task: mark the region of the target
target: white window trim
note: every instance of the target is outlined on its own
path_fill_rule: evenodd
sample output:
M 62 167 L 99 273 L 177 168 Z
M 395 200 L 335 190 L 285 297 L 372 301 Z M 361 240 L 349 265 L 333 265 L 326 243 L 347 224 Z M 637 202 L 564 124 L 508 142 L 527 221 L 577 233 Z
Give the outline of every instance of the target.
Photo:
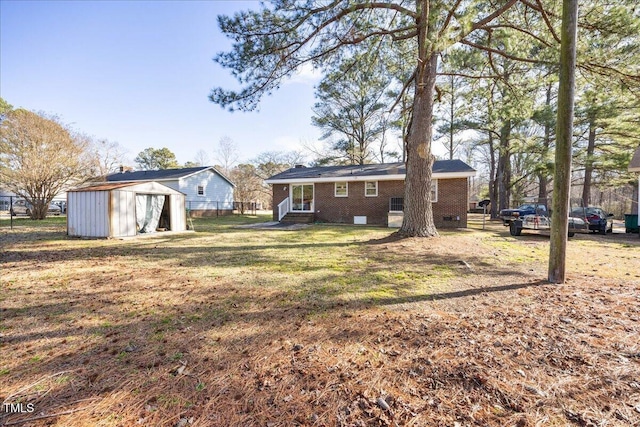
M 377 197 L 378 195 L 378 181 L 365 181 L 364 189 L 365 195 L 365 197 Z M 375 194 L 367 194 L 367 184 L 370 183 L 375 183 Z
M 289 204 L 291 212 L 315 212 L 315 184 L 311 183 L 293 183 L 289 185 Z M 311 186 L 312 188 L 313 195 L 311 200 L 310 209 L 306 210 L 293 210 L 292 207 L 294 203 L 293 194 L 293 187 L 298 185 L 303 186 Z
M 431 203 L 436 203 L 438 200 L 438 179 L 433 179 L 433 177 L 431 182 L 432 190 L 432 191 L 434 194 L 431 201 L 433 202 Z
M 197 185 L 196 188 L 196 195 L 200 197 L 206 197 L 206 189 L 204 185 Z M 202 188 L 202 194 L 200 194 L 199 189 Z
M 349 187 L 348 182 L 344 181 L 339 181 L 334 183 L 334 197 L 348 197 Z M 346 187 L 346 194 L 342 195 L 343 194 L 337 194 L 337 187 L 338 183 L 344 183 Z

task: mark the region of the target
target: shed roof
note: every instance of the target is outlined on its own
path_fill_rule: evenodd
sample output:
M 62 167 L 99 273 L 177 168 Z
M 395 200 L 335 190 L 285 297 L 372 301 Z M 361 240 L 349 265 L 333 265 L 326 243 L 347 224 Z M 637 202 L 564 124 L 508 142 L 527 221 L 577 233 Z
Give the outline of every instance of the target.
M 100 183 L 77 188 L 67 191 L 70 192 L 80 192 L 103 191 L 108 191 L 122 189 L 126 189 L 129 191 L 151 194 L 184 194 L 158 182 L 151 181 L 141 182 L 137 182 Z
M 269 178 L 266 182 L 274 184 L 278 183 L 298 181 L 312 182 L 333 181 L 338 179 L 347 180 L 359 180 L 366 179 L 389 180 L 404 179 L 406 175 L 406 167 L 404 162 L 393 163 L 343 166 L 315 167 L 300 167 L 292 168 Z M 451 178 L 475 176 L 476 171 L 464 162 L 456 159 L 457 160 L 435 160 L 432 170 L 433 178 Z
M 209 170 L 217 174 L 232 185 L 235 185 L 231 180 L 212 166 L 203 166 L 199 167 L 155 170 L 129 171 L 110 174 L 106 176 L 106 181 L 113 182 L 153 181 L 159 181 L 176 180 Z
M 638 147 L 634 153 L 629 165 L 628 170 L 632 172 L 640 172 L 640 147 Z

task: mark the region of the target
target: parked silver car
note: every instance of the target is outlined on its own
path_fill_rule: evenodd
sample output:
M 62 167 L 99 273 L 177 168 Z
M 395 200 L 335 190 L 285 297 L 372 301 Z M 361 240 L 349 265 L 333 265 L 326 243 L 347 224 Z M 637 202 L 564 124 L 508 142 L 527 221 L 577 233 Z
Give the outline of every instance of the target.
M 30 216 L 33 208 L 32 204 L 27 201 L 23 199 L 20 199 L 15 201 L 11 207 L 10 212 L 13 217 L 19 214 L 23 214 L 29 216 Z M 61 208 L 54 204 L 49 204 L 48 214 L 57 215 L 61 215 Z

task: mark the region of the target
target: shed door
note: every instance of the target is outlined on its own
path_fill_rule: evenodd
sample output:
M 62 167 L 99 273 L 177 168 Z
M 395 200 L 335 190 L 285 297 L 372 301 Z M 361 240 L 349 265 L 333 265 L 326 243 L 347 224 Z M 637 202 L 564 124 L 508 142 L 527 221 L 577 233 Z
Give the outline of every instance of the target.
M 165 200 L 165 195 L 140 194 L 136 194 L 136 218 L 137 228 L 139 233 L 154 233 L 158 227 Z

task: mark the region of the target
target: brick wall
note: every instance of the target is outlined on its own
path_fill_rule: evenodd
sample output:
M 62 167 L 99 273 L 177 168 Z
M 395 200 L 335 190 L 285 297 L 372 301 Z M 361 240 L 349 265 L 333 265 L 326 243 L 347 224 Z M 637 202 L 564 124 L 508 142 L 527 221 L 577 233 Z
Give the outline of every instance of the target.
M 404 181 L 378 181 L 378 197 L 365 197 L 365 185 L 364 181 L 348 182 L 348 197 L 334 197 L 334 183 L 320 183 L 315 185 L 316 213 L 316 221 L 353 224 L 353 216 L 367 216 L 367 224 L 386 225 L 389 206 L 389 198 L 394 197 L 404 197 Z
M 438 201 L 433 204 L 433 210 L 434 222 L 437 228 L 455 228 L 459 227 L 463 228 L 467 228 L 468 190 L 468 183 L 467 178 L 457 178 L 453 179 L 438 179 Z
M 289 184 L 272 184 L 273 200 L 272 206 L 273 210 L 273 221 L 278 221 L 278 206 L 285 198 L 289 197 Z
M 378 181 L 378 197 L 365 197 L 364 182 L 348 182 L 348 197 L 334 197 L 334 183 L 316 183 L 314 187 L 315 209 L 315 220 L 321 222 L 353 224 L 353 216 L 367 216 L 367 224 L 387 225 L 387 215 L 389 208 L 389 200 L 393 197 L 404 197 L 404 181 Z M 458 227 L 467 228 L 467 215 L 468 195 L 467 178 L 457 178 L 455 179 L 438 179 L 438 201 L 433 204 L 433 214 L 436 227 L 441 228 L 454 228 Z M 273 184 L 273 219 L 277 221 L 278 210 L 277 205 L 289 196 L 289 186 L 285 184 Z

